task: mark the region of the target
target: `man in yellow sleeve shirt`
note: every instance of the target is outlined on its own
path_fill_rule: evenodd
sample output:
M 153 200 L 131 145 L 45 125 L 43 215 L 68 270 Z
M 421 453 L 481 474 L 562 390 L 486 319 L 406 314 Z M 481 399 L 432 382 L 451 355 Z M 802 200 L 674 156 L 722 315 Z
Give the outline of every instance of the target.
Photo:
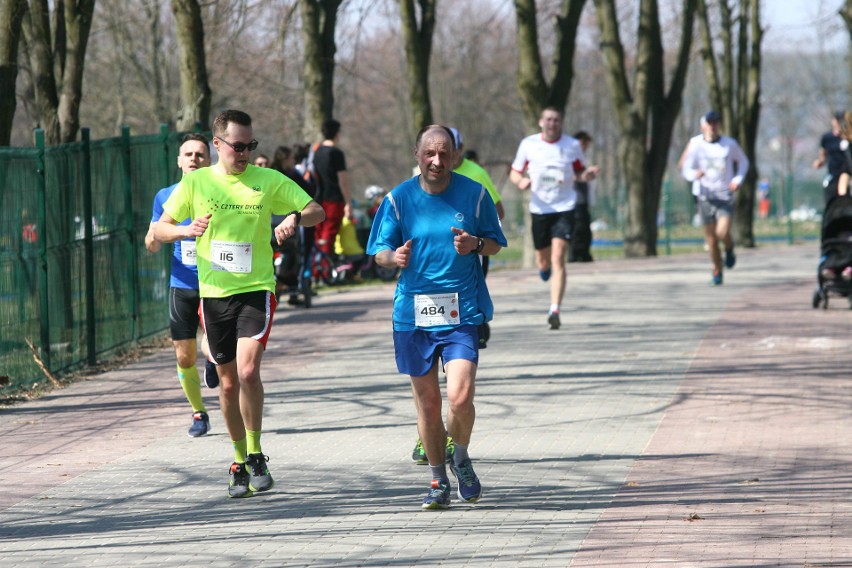
M 240 110 L 225 110 L 217 116 L 213 125 L 213 143 L 220 158 L 215 165 L 187 174 L 163 206 L 164 212 L 155 228 L 155 239 L 164 242 L 196 237 L 201 320 L 207 334 L 212 359 L 216 363 L 220 380 L 220 404 L 236 457 L 230 467 L 229 497 L 247 497 L 275 486 L 260 443 L 264 394 L 260 373 L 261 360 L 270 331 L 275 305 L 275 283 L 269 234 L 272 214 L 284 215 L 284 220 L 274 228 L 274 235 L 279 243 L 293 235 L 299 225 L 312 226 L 324 219 L 323 209 L 294 182 L 274 169 L 251 165 L 251 151 L 257 147 L 250 116 Z M 187 218 L 193 219 L 189 226 L 176 225 Z

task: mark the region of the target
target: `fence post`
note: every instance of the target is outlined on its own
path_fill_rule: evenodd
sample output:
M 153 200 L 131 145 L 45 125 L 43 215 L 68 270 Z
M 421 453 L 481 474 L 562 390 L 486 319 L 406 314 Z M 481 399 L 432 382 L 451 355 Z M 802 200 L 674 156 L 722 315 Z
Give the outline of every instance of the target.
M 792 245 L 794 240 L 793 229 L 793 223 L 791 215 L 793 207 L 792 206 L 792 189 L 793 181 L 792 174 L 788 173 L 786 177 L 786 183 L 785 194 L 787 222 L 788 244 Z
M 160 187 L 165 188 L 171 185 L 171 178 L 169 174 L 172 164 L 169 143 L 169 128 L 167 124 L 161 122 L 160 129 L 162 140 L 161 169 L 161 180 Z M 162 274 L 165 281 L 165 289 L 168 290 L 171 267 L 171 261 L 172 245 L 166 243 L 162 248 L 170 254 L 160 254 L 163 259 Z M 166 295 L 168 298 L 168 291 Z
M 670 212 L 671 190 L 671 183 L 668 177 L 664 180 L 663 187 L 664 219 L 665 241 L 665 245 L 666 255 L 669 256 L 672 254 L 671 245 L 671 227 Z
M 129 308 L 131 319 L 131 336 L 134 348 L 138 346 L 139 332 L 138 268 L 138 252 L 136 244 L 136 235 L 134 222 L 132 191 L 131 148 L 130 127 L 124 124 L 121 130 L 122 134 L 124 186 L 124 207 L 125 229 L 127 237 L 128 272 L 126 276 L 129 284 Z
M 82 175 L 83 220 L 84 236 L 84 272 L 86 293 L 85 298 L 86 328 L 86 347 L 87 365 L 94 366 L 97 362 L 95 304 L 94 265 L 93 238 L 93 228 L 92 223 L 93 215 L 90 129 L 84 126 L 81 130 L 82 150 L 83 150 Z
M 45 155 L 45 138 L 43 129 L 37 128 L 35 132 L 35 139 L 37 150 L 36 165 L 38 177 L 38 219 L 37 223 L 39 251 L 38 255 L 39 263 L 38 275 L 40 336 L 41 352 L 40 356 L 46 367 L 51 370 L 50 325 L 50 316 L 48 286 L 47 235 L 46 178 Z
M 160 133 L 162 141 L 162 156 L 161 167 L 162 177 L 160 187 L 164 188 L 170 185 L 170 178 L 169 174 L 170 166 L 169 131 L 168 124 L 161 123 L 160 128 Z

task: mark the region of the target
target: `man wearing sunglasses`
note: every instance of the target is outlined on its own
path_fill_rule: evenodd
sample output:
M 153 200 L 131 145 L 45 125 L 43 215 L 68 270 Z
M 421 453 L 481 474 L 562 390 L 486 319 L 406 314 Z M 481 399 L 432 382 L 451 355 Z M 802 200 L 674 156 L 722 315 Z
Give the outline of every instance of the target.
M 217 115 L 213 125 L 214 144 L 220 158 L 215 165 L 186 175 L 163 207 L 164 212 L 155 229 L 156 238 L 164 243 L 195 236 L 201 300 L 201 319 L 208 336 L 211 355 L 217 365 L 220 379 L 220 404 L 236 457 L 230 468 L 229 497 L 248 497 L 257 492 L 271 489 L 274 483 L 260 444 L 264 391 L 260 375 L 260 364 L 270 331 L 276 299 L 269 229 L 272 214 L 285 216 L 273 230 L 279 244 L 294 234 L 298 225 L 313 226 L 324 218 L 323 209 L 294 182 L 274 169 L 251 165 L 251 151 L 257 147 L 249 115 L 239 110 L 227 110 Z M 189 218 L 193 221 L 186 227 L 175 223 Z

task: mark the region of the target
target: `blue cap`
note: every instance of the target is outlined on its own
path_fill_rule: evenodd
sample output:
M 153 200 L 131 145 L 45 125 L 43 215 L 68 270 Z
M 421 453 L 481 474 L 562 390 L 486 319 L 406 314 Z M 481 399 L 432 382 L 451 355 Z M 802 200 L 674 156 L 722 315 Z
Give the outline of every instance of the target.
M 709 111 L 704 115 L 703 120 L 708 123 L 717 122 L 721 122 L 722 118 L 720 114 L 716 111 Z

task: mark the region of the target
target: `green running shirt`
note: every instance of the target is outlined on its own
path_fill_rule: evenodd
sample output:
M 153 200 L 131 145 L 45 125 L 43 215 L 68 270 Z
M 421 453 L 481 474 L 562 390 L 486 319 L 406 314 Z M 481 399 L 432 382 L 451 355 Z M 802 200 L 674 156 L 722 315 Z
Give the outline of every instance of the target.
M 196 241 L 200 296 L 204 298 L 221 298 L 243 293 L 262 290 L 274 292 L 275 284 L 273 269 L 271 239 L 271 218 L 273 214 L 282 215 L 295 210 L 300 211 L 311 201 L 311 197 L 294 182 L 276 170 L 249 165 L 243 173 L 236 175 L 220 174 L 215 167 L 202 168 L 185 175 L 163 207 L 164 211 L 177 222 L 212 214 L 207 230 Z

